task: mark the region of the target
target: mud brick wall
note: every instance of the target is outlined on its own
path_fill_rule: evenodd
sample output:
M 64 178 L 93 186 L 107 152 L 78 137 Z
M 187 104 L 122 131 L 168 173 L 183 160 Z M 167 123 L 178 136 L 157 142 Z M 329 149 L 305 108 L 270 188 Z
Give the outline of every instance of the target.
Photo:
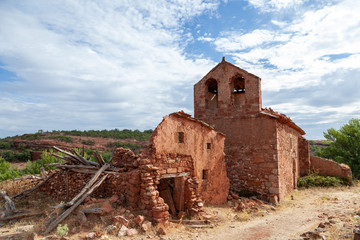
M 140 158 L 140 156 L 135 154 L 129 149 L 121 148 L 121 147 L 116 149 L 113 156 L 113 160 L 112 164 L 114 167 L 130 169 L 134 169 L 134 168 L 138 167 L 137 162 Z
M 140 170 L 134 170 L 134 171 L 118 174 L 112 174 L 108 176 L 108 177 L 97 190 L 94 191 L 91 196 L 95 196 L 98 198 L 110 197 L 115 194 L 123 199 L 123 204 L 133 207 L 138 206 L 140 187 Z M 70 200 L 77 195 L 91 178 L 94 174 L 87 174 L 71 172 L 60 171 L 56 171 L 53 177 L 49 179 L 47 183 L 41 187 L 41 190 L 49 195 L 54 199 L 66 201 L 66 197 L 68 194 L 68 200 Z
M 150 148 L 152 160 L 152 164 L 160 168 L 160 174 L 190 172 L 190 176 L 198 178 L 199 184 L 199 193 L 205 202 L 216 204 L 225 202 L 228 194 L 229 186 L 229 180 L 226 173 L 226 168 L 224 154 L 224 136 L 206 124 L 192 118 L 188 115 L 183 113 L 175 113 L 165 117 L 155 130 L 150 140 Z M 183 139 L 179 142 L 179 133 L 182 133 Z
M 299 148 L 299 165 L 300 169 L 299 172 L 300 176 L 304 176 L 309 174 L 310 172 L 310 154 L 309 141 L 305 139 L 305 138 L 301 136 L 298 140 Z
M 157 186 L 160 182 L 160 177 L 159 168 L 152 165 L 150 159 L 140 159 L 139 164 L 141 171 L 140 178 L 141 180 L 139 200 L 139 206 L 144 212 L 146 214 L 152 218 L 155 223 L 159 223 L 167 225 L 169 217 L 170 216 L 168 211 L 169 207 L 159 195 L 159 191 L 157 190 Z
M 347 178 L 349 182 L 352 182 L 352 174 L 351 169 L 348 165 L 344 164 L 340 164 L 332 160 L 314 156 L 310 156 L 311 167 L 311 171 L 315 172 L 321 175 L 328 176 L 334 176 Z
M 276 121 L 263 117 L 256 118 L 252 117 L 226 118 L 220 117 L 214 117 L 209 120 L 209 124 L 213 125 L 227 136 L 225 140 L 225 147 L 227 170 L 227 174 L 230 180 L 230 188 L 232 191 L 245 193 L 249 191 L 258 193 L 264 196 L 270 196 L 270 189 L 279 187 L 278 178 L 277 150 L 276 133 L 275 127 Z
M 301 135 L 296 131 L 286 125 L 277 122 L 278 159 L 279 167 L 279 181 L 278 196 L 280 200 L 286 195 L 292 191 L 297 185 L 297 181 L 299 174 L 299 166 L 298 139 Z M 272 191 L 272 189 L 269 190 Z

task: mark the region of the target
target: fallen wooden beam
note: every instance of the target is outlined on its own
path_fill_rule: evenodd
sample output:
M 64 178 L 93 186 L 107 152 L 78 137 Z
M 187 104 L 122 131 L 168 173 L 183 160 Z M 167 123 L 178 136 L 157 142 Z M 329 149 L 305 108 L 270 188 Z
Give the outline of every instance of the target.
M 90 195 L 94 190 L 102 184 L 105 179 L 106 179 L 107 175 L 104 175 L 101 179 L 94 184 L 85 194 L 83 194 L 81 198 L 69 208 L 60 215 L 56 220 L 49 224 L 49 225 L 44 233 L 45 235 L 49 233 L 60 223 L 75 209 L 84 201 L 86 197 Z
M 16 209 L 15 206 L 14 202 L 10 199 L 11 198 L 7 196 L 5 191 L 1 191 L 0 193 L 3 198 L 4 198 L 7 203 L 4 206 L 5 212 L 5 216 L 9 216 L 13 214 Z
M 169 222 L 176 223 L 188 224 L 197 225 L 203 225 L 212 223 L 208 220 L 169 220 Z
M 31 213 L 19 214 L 11 216 L 0 218 L 0 222 L 3 221 L 8 221 L 13 220 L 26 218 L 30 217 L 39 216 L 44 214 L 44 212 L 39 212 L 41 213 Z

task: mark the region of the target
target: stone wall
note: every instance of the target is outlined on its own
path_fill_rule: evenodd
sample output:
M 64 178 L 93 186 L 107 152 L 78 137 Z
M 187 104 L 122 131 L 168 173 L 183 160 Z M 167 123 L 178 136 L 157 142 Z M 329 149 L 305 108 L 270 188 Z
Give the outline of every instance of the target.
M 129 206 L 134 208 L 138 206 L 140 187 L 140 170 L 132 170 L 134 171 L 116 174 L 111 174 L 104 182 L 92 195 L 101 198 L 110 197 L 114 195 L 118 195 L 124 205 Z M 89 174 L 61 171 L 56 171 L 53 177 L 49 179 L 45 185 L 41 187 L 41 191 L 45 192 L 53 198 L 59 200 L 64 200 L 62 201 L 70 200 L 76 196 L 83 188 L 93 175 L 94 174 Z
M 225 202 L 228 194 L 229 186 L 229 181 L 226 174 L 226 170 L 224 152 L 224 136 L 220 134 L 207 125 L 190 117 L 191 116 L 183 113 L 175 113 L 165 117 L 155 130 L 150 140 L 150 150 L 152 158 L 152 164 L 160 168 L 160 173 L 163 174 L 189 172 L 190 177 L 195 177 L 199 183 L 199 193 L 205 202 L 216 204 Z M 183 139 L 179 143 L 179 133 L 183 133 Z
M 298 139 L 301 135 L 293 129 L 283 124 L 277 122 L 277 140 L 278 144 L 277 147 L 278 153 L 279 175 L 278 174 L 279 181 L 278 196 L 279 200 L 292 191 L 297 185 L 297 179 L 299 175 L 299 155 L 298 150 L 299 148 Z M 270 189 L 271 194 L 276 194 L 276 192 L 271 192 L 277 189 Z
M 298 142 L 299 150 L 298 149 L 299 155 L 299 165 L 300 169 L 299 172 L 300 176 L 304 176 L 309 174 L 310 172 L 310 156 L 309 141 L 304 138 L 305 137 L 299 136 Z
M 331 176 L 344 177 L 350 182 L 352 182 L 352 174 L 351 170 L 349 166 L 345 164 L 340 164 L 332 160 L 313 156 L 310 157 L 311 165 L 311 171 L 315 172 L 321 175 L 327 176 Z

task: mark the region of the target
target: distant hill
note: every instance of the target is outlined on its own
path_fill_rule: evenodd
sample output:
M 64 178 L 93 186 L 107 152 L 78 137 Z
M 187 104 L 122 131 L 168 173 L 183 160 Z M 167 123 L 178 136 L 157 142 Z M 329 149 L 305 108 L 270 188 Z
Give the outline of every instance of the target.
M 142 149 L 147 146 L 149 139 L 154 130 L 147 130 L 143 131 L 135 130 L 121 130 L 115 129 L 113 130 L 99 130 L 81 131 L 77 130 L 67 131 L 58 131 L 46 132 L 40 131 L 33 134 L 25 134 L 21 136 L 17 136 L 0 139 L 0 155 L 9 162 L 16 161 L 26 161 L 31 159 L 32 153 L 45 150 L 54 146 L 70 150 L 70 149 L 79 148 L 84 149 L 88 154 L 92 154 L 93 151 L 97 151 L 101 153 L 107 152 L 110 154 L 115 148 L 120 147 L 128 148 L 137 153 L 141 152 Z
M 327 147 L 330 145 L 330 142 L 326 140 L 310 140 L 309 143 L 310 147 L 310 151 L 311 155 L 317 156 L 317 154 L 322 148 Z

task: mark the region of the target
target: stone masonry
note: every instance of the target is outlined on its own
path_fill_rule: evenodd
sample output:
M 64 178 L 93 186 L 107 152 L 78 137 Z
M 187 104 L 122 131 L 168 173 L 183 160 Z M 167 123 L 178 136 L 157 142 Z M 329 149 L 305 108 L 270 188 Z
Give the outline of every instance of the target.
M 261 79 L 254 75 L 228 62 L 224 59 L 199 81 L 194 86 L 194 106 L 195 118 L 203 121 L 226 135 L 225 146 L 227 172 L 230 182 L 230 189 L 234 192 L 259 195 L 268 200 L 280 200 L 297 186 L 297 178 L 310 172 L 309 142 L 301 136 L 306 133 L 288 117 L 272 110 L 262 107 L 261 92 Z

